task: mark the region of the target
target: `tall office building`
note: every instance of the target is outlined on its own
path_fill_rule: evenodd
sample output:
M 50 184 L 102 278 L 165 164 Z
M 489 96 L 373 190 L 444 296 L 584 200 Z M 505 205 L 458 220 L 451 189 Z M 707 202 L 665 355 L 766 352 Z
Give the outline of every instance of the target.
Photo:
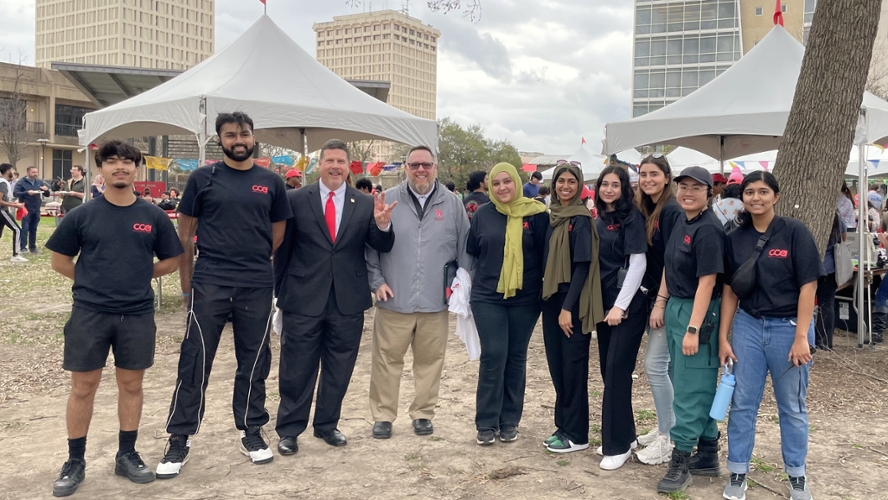
M 316 56 L 318 61 L 343 78 L 351 80 L 368 80 L 389 82 L 391 86 L 387 102 L 394 107 L 423 118 L 436 120 L 437 70 L 437 41 L 440 36 L 440 31 L 400 12 L 389 10 L 334 17 L 332 22 L 317 23 L 312 27 L 316 33 Z M 376 160 L 395 160 L 392 155 L 396 148 L 387 143 L 372 148 Z
M 632 103 L 633 118 L 657 110 L 691 93 L 728 69 L 772 29 L 775 4 L 774 0 L 635 0 L 635 20 Z M 801 41 L 805 41 L 817 0 L 783 0 L 782 7 L 785 29 Z
M 36 66 L 49 69 L 51 62 L 63 62 L 161 69 L 188 69 L 214 54 L 215 0 L 36 0 Z

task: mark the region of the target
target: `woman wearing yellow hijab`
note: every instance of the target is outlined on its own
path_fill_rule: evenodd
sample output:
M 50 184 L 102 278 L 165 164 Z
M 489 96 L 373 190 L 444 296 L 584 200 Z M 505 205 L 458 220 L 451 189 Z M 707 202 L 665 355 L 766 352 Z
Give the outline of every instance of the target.
M 543 258 L 549 221 L 544 204 L 522 196 L 521 182 L 515 167 L 507 163 L 499 163 L 489 173 L 491 202 L 480 206 L 473 216 L 466 251 L 476 259 L 475 272 L 470 300 L 481 345 L 480 369 L 476 397 L 477 444 L 493 445 L 498 431 L 502 443 L 517 440 L 517 430 L 523 409 L 528 344 L 540 312 L 539 298 L 541 293 L 544 264 Z

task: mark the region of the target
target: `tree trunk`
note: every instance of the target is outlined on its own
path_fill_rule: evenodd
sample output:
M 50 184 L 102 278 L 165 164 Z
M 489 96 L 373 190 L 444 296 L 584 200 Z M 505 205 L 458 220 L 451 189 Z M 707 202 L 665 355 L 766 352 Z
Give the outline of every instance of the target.
M 776 207 L 781 215 L 797 218 L 812 231 L 822 255 L 825 250 L 852 144 L 880 17 L 881 0 L 818 0 L 816 9 L 789 118 L 776 160 L 776 175 L 781 186 L 782 198 Z M 861 186 L 860 200 L 866 204 L 866 186 Z

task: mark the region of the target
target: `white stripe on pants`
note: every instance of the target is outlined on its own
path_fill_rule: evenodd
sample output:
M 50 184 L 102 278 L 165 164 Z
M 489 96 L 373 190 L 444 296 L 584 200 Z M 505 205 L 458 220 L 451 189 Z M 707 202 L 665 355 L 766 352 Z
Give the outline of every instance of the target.
M 0 210 L 0 222 L 2 222 L 4 226 L 9 227 L 13 232 L 13 256 L 18 255 L 21 242 L 21 229 L 11 214 L 5 210 Z M 2 228 L 0 228 L 0 232 L 2 232 Z

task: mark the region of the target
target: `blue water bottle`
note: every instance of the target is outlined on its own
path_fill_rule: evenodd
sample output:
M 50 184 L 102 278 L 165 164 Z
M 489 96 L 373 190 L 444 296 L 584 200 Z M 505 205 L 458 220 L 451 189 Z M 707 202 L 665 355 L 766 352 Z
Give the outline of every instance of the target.
M 733 362 L 729 359 L 725 366 L 709 415 L 712 418 L 717 421 L 724 421 L 730 404 L 736 383 L 734 375 L 732 374 Z

